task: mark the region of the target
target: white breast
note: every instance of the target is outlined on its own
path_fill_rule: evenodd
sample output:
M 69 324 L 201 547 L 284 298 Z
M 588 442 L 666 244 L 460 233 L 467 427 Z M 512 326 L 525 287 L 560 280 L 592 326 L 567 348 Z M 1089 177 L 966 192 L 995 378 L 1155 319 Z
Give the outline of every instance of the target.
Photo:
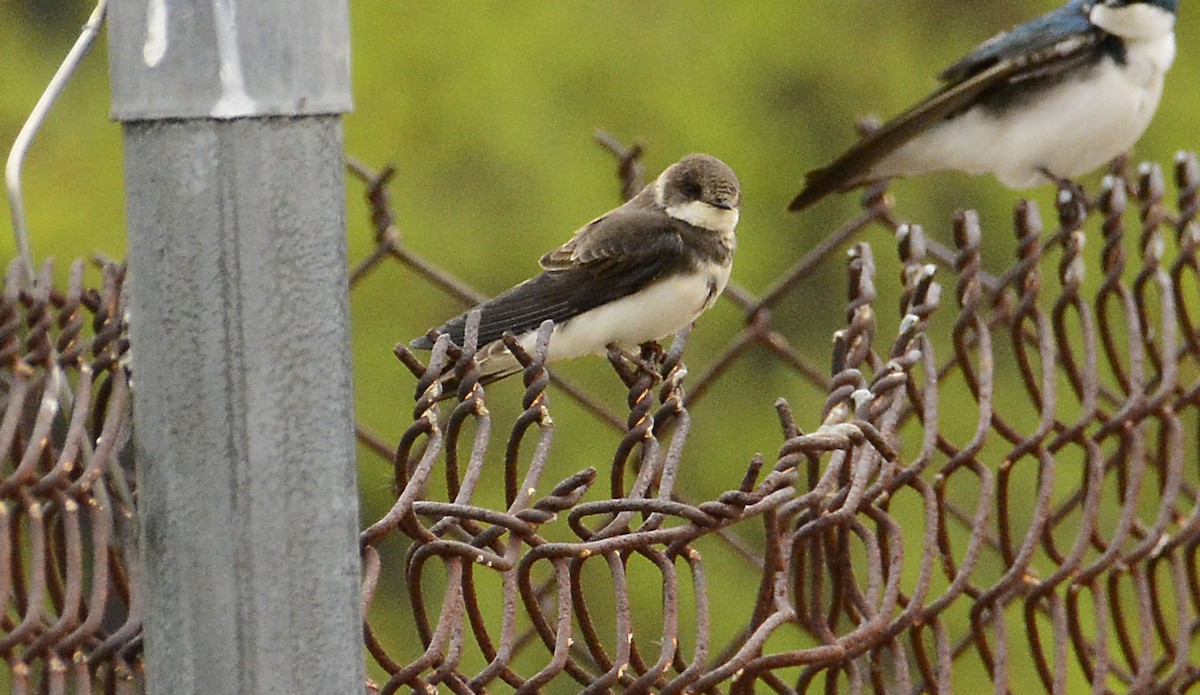
M 708 264 L 696 273 L 673 276 L 655 283 L 632 295 L 593 309 L 556 326 L 550 340 L 548 360 L 553 361 L 606 352 L 607 346 L 614 343 L 625 349 L 632 349 L 643 343 L 671 336 L 690 324 L 714 303 L 727 284 L 732 265 Z M 516 363 L 509 353 L 497 344 L 482 352 L 481 368 L 484 374 L 510 370 Z M 532 352 L 536 339 L 536 331 L 521 336 L 521 344 Z
M 607 344 L 615 343 L 625 348 L 632 348 L 643 343 L 672 335 L 691 323 L 714 302 L 729 280 L 730 266 L 712 265 L 697 273 L 673 276 L 653 284 L 634 294 L 584 313 L 556 327 L 550 342 L 550 360 L 605 353 Z

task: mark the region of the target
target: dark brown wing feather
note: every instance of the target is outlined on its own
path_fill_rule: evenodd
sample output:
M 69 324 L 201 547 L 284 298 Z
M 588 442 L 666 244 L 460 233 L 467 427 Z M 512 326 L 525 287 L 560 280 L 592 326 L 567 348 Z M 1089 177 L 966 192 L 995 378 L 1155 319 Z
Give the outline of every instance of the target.
M 506 330 L 518 334 L 537 329 L 547 319 L 560 323 L 594 308 L 636 292 L 656 280 L 686 268 L 691 263 L 684 251 L 684 225 L 661 212 L 620 209 L 591 223 L 566 244 L 542 257 L 544 272 L 479 305 L 481 313 L 478 344 L 482 346 L 499 339 Z M 462 345 L 467 314 L 463 313 L 437 329 L 449 335 L 456 344 Z M 426 336 L 412 341 L 412 347 L 423 349 L 433 347 Z

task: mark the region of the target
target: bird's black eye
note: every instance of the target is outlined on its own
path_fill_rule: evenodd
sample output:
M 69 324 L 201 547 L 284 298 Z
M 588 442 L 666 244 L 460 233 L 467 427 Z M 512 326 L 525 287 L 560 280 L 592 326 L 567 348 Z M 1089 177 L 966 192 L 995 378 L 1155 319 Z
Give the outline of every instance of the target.
M 687 197 L 691 199 L 701 199 L 703 192 L 702 188 L 698 183 L 691 181 L 684 182 L 681 188 L 682 193 Z

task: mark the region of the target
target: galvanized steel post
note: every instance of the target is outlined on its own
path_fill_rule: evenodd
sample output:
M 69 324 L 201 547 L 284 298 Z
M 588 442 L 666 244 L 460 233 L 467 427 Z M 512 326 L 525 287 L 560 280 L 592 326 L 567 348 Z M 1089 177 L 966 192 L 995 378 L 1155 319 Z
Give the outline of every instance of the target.
M 341 114 L 350 109 L 348 11 L 346 0 L 215 0 L 194 3 L 114 0 L 110 10 L 109 44 L 114 116 L 124 127 L 139 508 L 146 572 L 145 648 L 150 693 L 202 692 L 208 694 L 361 692 L 364 685 L 359 607 L 358 523 L 350 372 Z

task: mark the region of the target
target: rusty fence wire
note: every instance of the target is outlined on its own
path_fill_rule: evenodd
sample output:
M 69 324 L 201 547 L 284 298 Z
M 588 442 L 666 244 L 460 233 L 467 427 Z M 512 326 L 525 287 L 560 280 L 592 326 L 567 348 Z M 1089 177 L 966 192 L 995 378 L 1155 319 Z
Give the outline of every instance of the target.
M 745 325 L 718 355 L 685 352 L 686 334 L 664 348 L 607 356 L 628 408 L 622 412 L 543 367 L 547 332 L 531 355 L 510 346 L 525 367 L 520 413 L 510 420 L 494 415 L 476 378 L 470 334 L 461 349 L 442 338 L 427 357 L 396 349 L 416 402 L 397 408 L 395 435 L 358 428 L 367 465 L 389 469 L 395 503 L 362 531 L 364 636 L 373 692 L 1017 692 L 1184 692 L 1200 681 L 1200 503 L 1200 226 L 1195 222 L 1200 171 L 1195 155 L 1180 155 L 1168 183 L 1159 166 L 1114 170 L 1096 196 L 1064 192 L 1050 215 L 1023 201 L 1014 209 L 1018 256 L 999 276 L 983 272 L 983 231 L 974 213 L 955 215 L 953 247 L 942 247 L 899 219 L 882 187 L 867 192 L 861 214 L 831 233 L 759 295 L 732 285 L 721 300 L 737 308 Z M 14 260 L 0 302 L 0 524 L 0 647 L 12 692 L 135 692 L 141 684 L 140 577 L 130 442 L 130 376 L 121 267 L 104 263 L 100 288 L 84 288 L 84 264 L 73 264 L 66 291 L 52 290 L 50 263 L 36 284 Z M 740 361 L 765 353 L 823 394 L 823 403 L 789 402 L 782 391 L 751 394 L 773 406 L 779 434 L 772 455 L 720 462 L 684 442 L 714 422 L 711 406 Z M 377 243 L 351 276 L 355 285 L 392 262 L 466 304 L 481 299 L 466 283 L 405 247 L 388 198 L 389 172 L 350 164 L 364 185 Z M 771 312 L 829 263 L 844 266 L 848 290 L 831 350 L 814 355 L 778 328 Z M 571 449 L 552 413 L 595 419 L 611 436 L 611 450 L 587 452 L 598 465 L 553 477 L 555 455 Z M 681 479 L 736 469 L 726 493 L 692 500 Z M 603 140 L 618 157 L 624 196 L 641 185 L 640 151 Z M 456 369 L 460 388 L 443 395 L 436 375 Z M 396 600 L 418 639 L 397 637 Z M 880 273 L 885 253 L 898 258 L 899 273 Z M 684 358 L 707 364 L 689 375 Z
M 416 405 L 398 442 L 361 430 L 359 438 L 394 469 L 395 503 L 362 533 L 367 650 L 381 676 L 370 690 L 565 692 L 1011 692 L 1033 685 L 1050 692 L 1184 692 L 1200 680 L 1198 541 L 1200 537 L 1200 357 L 1196 156 L 1180 154 L 1169 187 L 1159 166 L 1115 167 L 1095 196 L 1064 189 L 1048 227 L 1034 204 L 1022 201 L 1014 211 L 1018 258 L 998 277 L 983 272 L 981 223 L 970 211 L 955 215 L 952 249 L 928 241 L 919 226 L 901 223 L 882 187 L 866 192 L 862 214 L 829 235 L 759 296 L 733 285 L 724 296 L 745 316 L 745 329 L 697 375 L 685 376 L 681 336 L 671 349 L 608 357 L 628 393 L 628 412 L 612 413 L 580 389 L 551 377 L 543 365 L 548 332 L 530 355 L 509 344 L 525 367 L 522 411 L 511 424 L 494 421 L 475 373 L 470 329 L 463 350 L 440 338 L 426 363 L 399 346 L 397 354 L 416 380 Z M 749 353 L 762 347 L 827 395 L 817 417 L 802 419 L 780 393 L 754 394 L 775 402 L 780 434 L 778 454 L 744 461 L 705 461 L 705 452 L 683 453 L 695 405 Z M 829 356 L 812 356 L 772 326 L 771 309 L 847 247 L 848 299 Z M 389 172 L 356 165 L 351 170 L 364 181 L 376 229 L 377 250 L 355 270 L 354 282 L 393 260 L 467 304 L 481 299 L 450 274 L 404 247 L 387 195 Z M 613 451 L 595 457 L 604 463 L 559 480 L 545 476 L 557 432 L 550 399 L 572 399 L 616 430 Z M 741 484 L 710 500 L 687 500 L 676 483 L 691 470 L 728 470 L 743 468 Z M 420 645 L 389 636 L 380 604 L 382 586 L 407 599 Z M 491 449 L 503 468 L 503 504 L 479 503 Z M 638 152 L 604 140 L 619 158 L 624 196 L 638 190 Z M 885 231 L 883 247 L 899 256 L 900 277 L 878 277 L 871 230 Z M 717 631 L 715 614 L 736 595 L 750 597 L 735 630 Z M 742 568 L 711 570 L 700 547 L 735 546 Z M 462 385 L 443 395 L 437 376 L 451 367 Z M 900 311 L 878 304 L 881 295 L 899 296 Z M 650 604 L 632 598 L 653 586 Z
M 75 683 L 73 692 L 136 692 L 141 678 L 141 567 L 135 521 L 133 467 L 129 446 L 132 422 L 129 374 L 123 365 L 128 350 L 122 268 L 106 263 L 99 289 L 84 288 L 84 262 L 73 263 L 66 291 L 53 290 L 53 262 L 43 263 L 37 284 L 31 283 L 21 257 L 10 261 L 0 305 L 0 546 L 0 653 L 8 666 L 7 681 L 13 693 L 66 691 L 68 683 Z

